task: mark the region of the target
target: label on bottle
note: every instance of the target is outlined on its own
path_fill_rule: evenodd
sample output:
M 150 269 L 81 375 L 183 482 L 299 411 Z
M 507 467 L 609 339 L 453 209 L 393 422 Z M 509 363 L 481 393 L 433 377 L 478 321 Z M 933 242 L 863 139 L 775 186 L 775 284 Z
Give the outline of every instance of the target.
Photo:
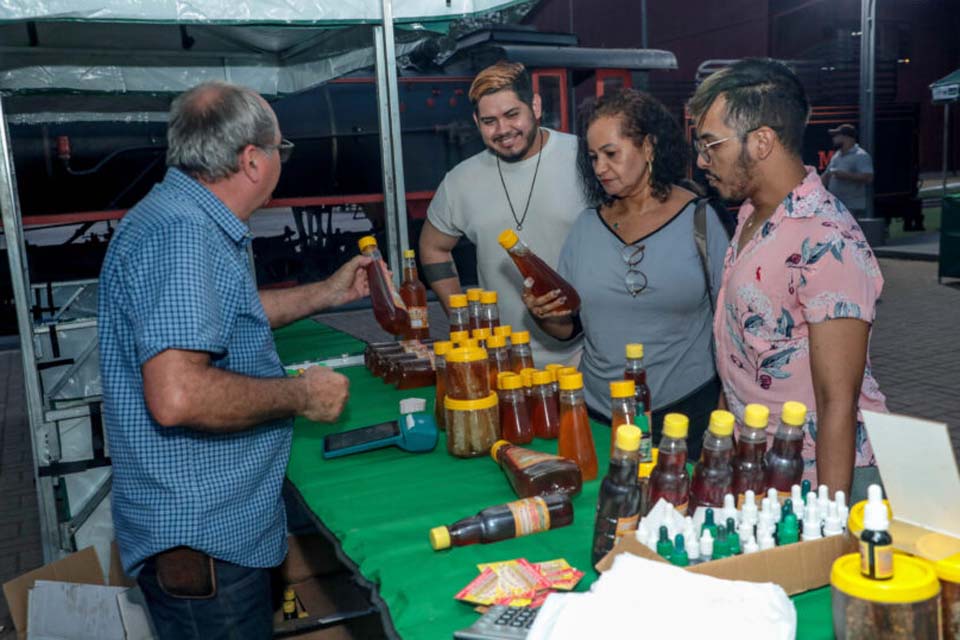
M 892 578 L 893 576 L 893 551 L 891 545 L 875 545 L 862 540 L 860 542 L 861 570 L 862 575 L 874 579 L 882 580 Z
M 409 317 L 410 327 L 412 329 L 421 329 L 428 328 L 429 325 L 427 312 L 428 312 L 427 307 L 412 306 L 407 309 Z
M 648 433 L 641 436 L 639 451 L 639 463 L 649 463 L 653 462 L 652 449 L 652 438 Z
M 638 529 L 639 514 L 632 515 L 634 516 L 618 518 L 616 523 L 615 538 L 615 545 L 624 536 Z
M 534 497 L 507 503 L 507 506 L 514 516 L 516 537 L 519 537 L 550 529 L 550 516 L 549 509 L 542 497 Z
M 520 470 L 522 470 L 539 463 L 550 460 L 556 460 L 560 458 L 557 456 L 519 447 L 512 447 L 505 452 L 506 457 Z

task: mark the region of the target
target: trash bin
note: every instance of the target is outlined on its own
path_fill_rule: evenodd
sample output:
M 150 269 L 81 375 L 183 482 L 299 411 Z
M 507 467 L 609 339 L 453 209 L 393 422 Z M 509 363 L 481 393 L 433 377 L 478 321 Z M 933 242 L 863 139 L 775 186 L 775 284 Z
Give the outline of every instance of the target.
M 944 277 L 960 278 L 960 195 L 954 194 L 943 198 L 941 218 L 938 282 Z

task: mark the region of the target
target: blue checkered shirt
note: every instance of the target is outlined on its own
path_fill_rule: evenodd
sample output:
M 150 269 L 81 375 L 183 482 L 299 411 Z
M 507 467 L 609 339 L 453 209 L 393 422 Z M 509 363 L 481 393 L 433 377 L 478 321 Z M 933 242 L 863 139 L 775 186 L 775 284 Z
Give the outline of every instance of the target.
M 245 249 L 251 238 L 248 228 L 213 193 L 182 172 L 171 167 L 162 181 L 124 217 L 111 241 L 101 272 L 99 295 L 99 338 L 105 421 L 113 467 L 112 516 L 124 569 L 135 576 L 146 558 L 171 547 L 186 545 L 222 560 L 249 567 L 278 566 L 286 552 L 286 517 L 280 493 L 292 439 L 292 420 L 279 420 L 236 433 L 216 434 L 180 427 L 162 427 L 150 415 L 144 397 L 141 365 L 167 348 L 210 353 L 213 367 L 261 379 L 284 375 Z

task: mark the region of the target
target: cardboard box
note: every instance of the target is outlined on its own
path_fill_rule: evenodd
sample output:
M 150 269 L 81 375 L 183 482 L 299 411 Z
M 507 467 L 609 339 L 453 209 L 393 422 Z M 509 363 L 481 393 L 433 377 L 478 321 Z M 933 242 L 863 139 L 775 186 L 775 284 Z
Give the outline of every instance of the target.
M 31 591 L 38 582 L 41 588 L 33 599 L 43 599 L 45 608 L 56 607 L 62 615 L 56 617 L 61 620 L 69 620 L 71 616 L 78 615 L 89 617 L 89 611 L 81 612 L 70 609 L 70 602 L 83 598 L 102 604 L 92 610 L 102 612 L 104 629 L 112 629 L 120 638 L 133 637 L 152 637 L 152 630 L 145 635 L 139 622 L 134 626 L 133 618 L 140 617 L 140 612 L 132 612 L 130 608 L 136 608 L 142 601 L 142 596 L 129 598 L 123 595 L 132 582 L 123 572 L 119 564 L 119 554 L 113 548 L 110 573 L 112 587 L 123 587 L 123 589 L 107 589 L 100 563 L 94 547 L 88 547 L 59 560 L 22 575 L 4 584 L 3 589 L 19 640 L 25 640 L 29 624 Z M 117 610 L 103 607 L 104 602 L 116 602 Z M 84 585 L 92 586 L 90 590 L 76 589 Z M 53 603 L 61 601 L 66 603 L 60 607 Z M 125 629 L 125 624 L 130 626 L 130 635 Z
M 817 540 L 792 544 L 751 554 L 736 556 L 695 565 L 687 568 L 691 572 L 723 579 L 765 583 L 770 582 L 778 584 L 790 595 L 821 587 L 829 583 L 830 572 L 834 561 L 840 556 L 856 550 L 856 544 L 847 536 L 834 536 Z M 649 560 L 666 561 L 637 540 L 635 536 L 625 536 L 612 551 L 605 556 L 595 567 L 601 572 L 610 569 L 617 554 L 631 553 Z
M 956 500 L 960 493 L 960 476 L 946 424 L 894 414 L 886 414 L 863 411 L 864 421 L 880 469 L 885 492 L 893 513 L 889 531 L 896 549 L 934 561 L 960 553 L 960 503 Z

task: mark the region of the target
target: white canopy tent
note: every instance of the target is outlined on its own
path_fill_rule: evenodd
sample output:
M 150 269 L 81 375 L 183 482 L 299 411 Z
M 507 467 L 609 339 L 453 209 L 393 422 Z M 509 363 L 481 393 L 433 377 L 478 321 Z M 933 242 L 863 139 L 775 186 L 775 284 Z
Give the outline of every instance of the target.
M 375 66 L 389 260 L 395 272 L 408 242 L 397 86 L 396 58 L 416 46 L 432 31 L 443 31 L 451 21 L 530 2 L 523 0 L 189 0 L 22 0 L 0 3 L 0 209 L 17 313 L 45 561 L 50 561 L 82 544 L 108 545 L 112 535 L 109 512 L 110 479 L 108 449 L 103 442 L 96 352 L 96 319 L 89 303 L 96 282 L 64 283 L 45 288 L 52 310 L 35 319 L 30 308 L 39 292 L 30 282 L 8 124 L 10 103 L 28 96 L 31 110 L 45 110 L 44 118 L 64 110 L 59 96 L 81 93 L 92 97 L 101 105 L 147 95 L 176 93 L 205 80 L 222 80 L 246 85 L 269 97 L 299 92 L 355 70 Z M 66 387 L 77 390 L 69 399 L 55 395 Z M 29 118 L 32 113 L 17 113 L 14 117 Z

